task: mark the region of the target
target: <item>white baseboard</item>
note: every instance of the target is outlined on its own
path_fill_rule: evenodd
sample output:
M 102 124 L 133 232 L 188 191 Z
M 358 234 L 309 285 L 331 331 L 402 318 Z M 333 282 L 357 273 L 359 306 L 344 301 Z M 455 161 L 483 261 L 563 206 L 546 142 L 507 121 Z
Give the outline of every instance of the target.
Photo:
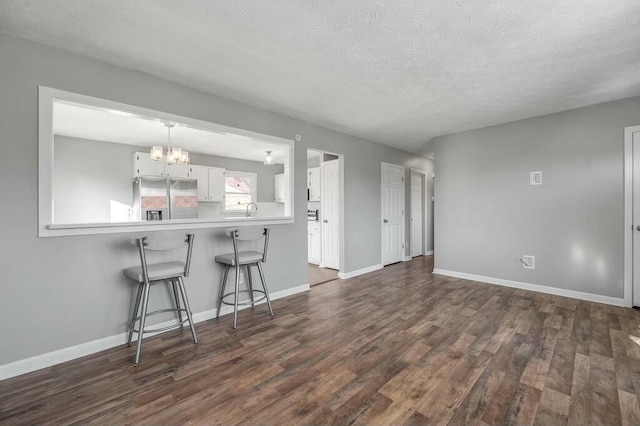
M 377 264 L 368 267 L 353 271 L 344 273 L 340 272 L 338 275 L 340 279 L 346 279 L 351 278 L 379 270 L 383 268 L 383 264 Z
M 413 258 L 410 256 L 404 256 L 402 261 L 405 262 L 409 261 Z
M 426 252 L 425 255 L 426 256 L 432 255 L 434 254 L 434 250 L 430 250 Z
M 626 305 L 623 298 L 618 298 L 558 288 L 533 284 L 503 279 L 458 272 L 439 269 L 434 269 L 433 273 L 435 274 L 492 284 L 509 287 L 533 291 L 560 296 L 612 305 L 625 307 Z
M 308 291 L 310 290 L 310 286 L 307 282 L 307 284 L 302 285 L 283 290 L 270 294 L 271 300 L 275 300 L 286 297 L 296 294 Z M 266 301 L 262 301 L 261 303 L 266 303 Z
M 126 332 L 54 351 L 9 363 L 0 366 L 0 380 L 6 379 L 48 367 L 121 345 L 125 344 L 127 339 L 127 332 Z M 275 300 L 310 290 L 309 283 L 299 286 L 283 290 L 270 294 L 271 300 Z M 212 309 L 206 311 L 194 313 L 193 315 L 194 323 L 205 321 L 216 317 L 217 309 Z M 220 316 L 233 312 L 233 306 L 223 305 Z M 171 324 L 175 321 L 169 321 L 159 324 L 154 324 L 154 328 L 161 328 Z M 144 338 L 147 338 L 160 333 L 145 334 Z M 246 305 L 238 308 L 243 309 L 250 307 Z M 266 303 L 265 299 L 257 304 Z

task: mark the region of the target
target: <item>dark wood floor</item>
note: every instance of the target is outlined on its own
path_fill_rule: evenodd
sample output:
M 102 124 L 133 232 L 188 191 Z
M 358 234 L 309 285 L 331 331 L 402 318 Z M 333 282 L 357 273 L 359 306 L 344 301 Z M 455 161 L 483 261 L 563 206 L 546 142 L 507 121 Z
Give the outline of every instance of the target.
M 232 330 L 230 316 L 196 325 L 201 344 L 193 346 L 188 330 L 170 332 L 145 340 L 142 364 L 137 368 L 132 366 L 133 348 L 120 347 L 41 371 L 0 382 L 0 423 L 13 424 L 71 423 L 128 424 L 395 424 L 640 424 L 640 312 L 629 309 L 431 275 L 432 258 L 419 258 L 360 277 L 321 285 L 307 293 L 275 301 L 276 319 L 269 319 L 264 305 L 240 313 L 238 331 Z
M 332 269 L 326 268 L 320 268 L 319 266 L 312 264 L 308 264 L 308 282 L 310 286 L 312 286 L 325 283 L 333 280 L 338 279 L 338 271 Z

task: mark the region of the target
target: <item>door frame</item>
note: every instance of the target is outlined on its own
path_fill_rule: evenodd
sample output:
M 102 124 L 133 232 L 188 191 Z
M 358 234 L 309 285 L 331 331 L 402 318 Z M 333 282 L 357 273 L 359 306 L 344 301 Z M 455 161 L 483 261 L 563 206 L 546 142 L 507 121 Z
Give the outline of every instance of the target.
M 408 244 L 409 246 L 409 253 L 408 258 L 411 259 L 420 256 L 424 256 L 425 250 L 424 225 L 425 227 L 424 218 L 425 214 L 424 203 L 424 196 L 423 192 L 424 186 L 424 176 L 411 170 L 409 175 L 410 181 L 406 183 L 409 188 L 409 209 L 408 222 L 409 230 L 408 234 L 409 240 Z M 415 177 L 420 181 L 419 202 L 419 206 L 420 212 L 418 224 L 420 226 L 421 242 L 419 253 L 414 256 L 413 251 L 414 243 L 412 238 L 413 236 L 413 230 L 414 222 L 412 221 L 413 217 L 414 202 L 413 195 L 413 181 Z
M 380 201 L 380 231 L 381 241 L 380 252 L 381 256 L 380 265 L 385 266 L 384 261 L 384 250 L 383 237 L 384 233 L 383 212 L 383 202 L 382 202 L 384 195 L 383 176 L 383 170 L 386 165 L 392 167 L 403 170 L 403 195 L 402 199 L 403 211 L 402 230 L 404 250 L 401 261 L 407 261 L 411 259 L 410 254 L 410 244 L 407 238 L 407 219 L 408 215 L 406 213 L 407 207 L 406 186 L 407 188 L 406 171 L 406 167 L 396 164 L 384 162 L 381 162 L 380 189 L 381 198 Z M 408 249 L 409 251 L 409 256 L 406 255 Z
M 345 209 L 344 186 L 344 156 L 345 155 L 319 148 L 306 147 L 305 158 L 308 151 L 314 151 L 323 154 L 328 154 L 337 157 L 339 170 L 339 248 L 339 260 L 338 279 L 345 279 L 346 256 L 345 243 Z M 323 267 L 324 263 L 322 257 L 323 250 L 321 246 L 321 262 L 320 267 Z M 306 175 L 308 168 L 305 166 L 305 175 Z
M 623 295 L 625 307 L 633 307 L 633 133 L 640 133 L 640 125 L 624 127 L 624 270 L 623 274 L 624 290 Z
M 423 222 L 422 226 L 423 232 L 423 256 L 430 255 L 428 248 L 429 238 L 429 216 L 428 203 L 430 199 L 428 191 L 428 177 L 429 173 L 426 171 L 421 169 L 411 168 L 410 170 L 411 174 L 415 173 L 416 174 L 422 175 L 422 200 Z M 411 234 L 409 234 L 409 238 L 411 238 Z M 411 239 L 409 243 L 411 247 Z

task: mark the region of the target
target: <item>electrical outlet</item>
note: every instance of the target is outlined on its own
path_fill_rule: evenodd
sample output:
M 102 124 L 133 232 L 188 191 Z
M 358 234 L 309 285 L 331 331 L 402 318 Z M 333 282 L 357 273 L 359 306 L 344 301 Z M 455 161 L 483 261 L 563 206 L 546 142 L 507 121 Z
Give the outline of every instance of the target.
M 535 269 L 535 256 L 529 255 L 523 255 L 521 259 L 520 260 L 523 265 L 524 269 Z

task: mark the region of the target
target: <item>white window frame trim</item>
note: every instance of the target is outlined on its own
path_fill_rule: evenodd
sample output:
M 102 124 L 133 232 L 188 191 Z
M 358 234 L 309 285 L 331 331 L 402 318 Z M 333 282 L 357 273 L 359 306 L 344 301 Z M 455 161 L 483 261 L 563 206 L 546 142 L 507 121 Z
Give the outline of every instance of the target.
M 257 204 L 257 194 L 258 176 L 256 172 L 250 172 L 235 170 L 231 170 L 225 169 L 225 177 L 252 177 L 251 197 L 251 201 L 249 201 Z M 223 206 L 223 211 L 225 215 L 232 215 L 240 213 L 245 213 L 241 210 L 232 210 L 226 208 L 226 198 L 227 194 L 226 187 L 226 181 L 225 184 L 225 200 Z

